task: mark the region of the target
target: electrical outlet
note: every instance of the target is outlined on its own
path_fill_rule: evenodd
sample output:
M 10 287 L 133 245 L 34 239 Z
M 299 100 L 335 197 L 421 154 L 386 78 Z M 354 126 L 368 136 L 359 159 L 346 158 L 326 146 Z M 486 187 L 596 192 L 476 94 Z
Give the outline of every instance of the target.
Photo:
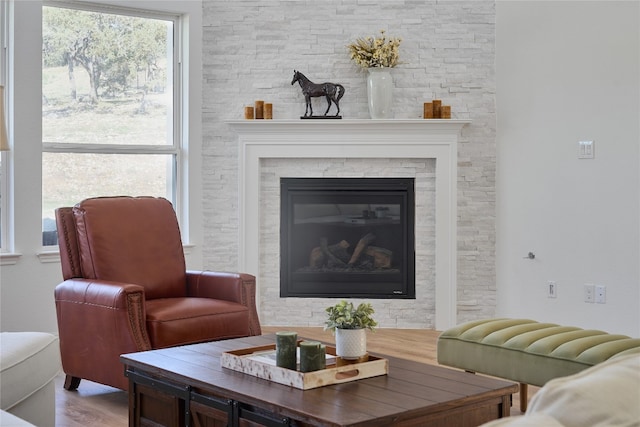
M 556 298 L 557 296 L 557 283 L 554 281 L 548 281 L 547 288 L 547 297 L 550 298 Z
M 587 303 L 594 303 L 595 295 L 595 285 L 593 284 L 585 284 L 584 287 L 584 301 Z
M 596 285 L 595 288 L 595 303 L 604 304 L 606 303 L 606 286 L 602 285 Z
M 578 159 L 594 159 L 594 154 L 595 142 L 591 140 L 592 141 L 578 141 Z

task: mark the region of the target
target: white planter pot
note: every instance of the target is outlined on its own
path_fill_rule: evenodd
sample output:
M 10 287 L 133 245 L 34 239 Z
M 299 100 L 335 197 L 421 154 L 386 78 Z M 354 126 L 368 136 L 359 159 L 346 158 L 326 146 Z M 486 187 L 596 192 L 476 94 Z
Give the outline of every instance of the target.
M 336 350 L 337 356 L 341 357 L 344 359 L 357 359 L 363 356 L 367 353 L 366 344 L 366 329 L 341 329 L 337 328 L 335 331 L 336 345 Z

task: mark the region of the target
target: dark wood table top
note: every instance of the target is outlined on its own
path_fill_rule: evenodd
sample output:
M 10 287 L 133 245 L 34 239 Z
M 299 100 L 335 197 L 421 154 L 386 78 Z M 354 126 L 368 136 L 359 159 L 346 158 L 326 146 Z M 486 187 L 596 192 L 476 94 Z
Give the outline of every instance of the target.
M 300 420 L 320 420 L 329 425 L 351 425 L 376 420 L 376 424 L 383 425 L 385 420 L 395 422 L 404 418 L 445 411 L 474 404 L 492 398 L 500 398 L 518 391 L 517 384 L 442 367 L 376 354 L 389 360 L 389 371 L 386 375 L 307 390 L 303 390 L 279 384 L 221 367 L 220 358 L 222 352 L 275 343 L 275 335 L 271 334 L 127 354 L 120 357 L 122 362 L 129 367 L 170 380 L 191 386 L 198 390 L 236 400 Z

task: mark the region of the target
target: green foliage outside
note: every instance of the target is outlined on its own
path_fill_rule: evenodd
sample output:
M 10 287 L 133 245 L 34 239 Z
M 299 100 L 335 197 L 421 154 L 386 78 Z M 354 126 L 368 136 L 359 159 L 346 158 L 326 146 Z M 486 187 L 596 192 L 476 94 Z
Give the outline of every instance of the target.
M 165 21 L 52 7 L 43 7 L 43 108 L 42 113 L 43 141 L 60 143 L 162 145 L 172 144 L 172 90 L 167 81 L 167 43 L 172 50 L 172 41 L 167 39 L 172 24 Z M 78 153 L 43 153 L 43 218 L 52 218 L 54 209 L 61 206 L 70 206 L 87 197 L 111 195 L 151 195 L 168 197 L 171 192 L 173 157 L 168 155 L 108 154 Z
M 140 88 L 140 73 L 144 74 L 144 90 L 163 91 L 166 78 L 165 70 L 160 61 L 166 57 L 167 34 L 167 26 L 165 22 L 135 17 L 50 7 L 43 7 L 43 57 L 44 67 L 63 66 L 68 67 L 71 99 L 77 99 L 74 82 L 78 66 L 89 76 L 91 102 L 97 102 L 100 96 L 116 96 L 133 87 Z

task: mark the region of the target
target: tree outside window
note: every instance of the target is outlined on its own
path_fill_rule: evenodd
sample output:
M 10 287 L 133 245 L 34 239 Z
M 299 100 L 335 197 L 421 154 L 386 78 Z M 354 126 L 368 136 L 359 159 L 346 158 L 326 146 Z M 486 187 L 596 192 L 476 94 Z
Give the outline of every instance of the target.
M 174 106 L 174 99 L 178 99 L 174 83 L 174 31 L 177 21 L 166 17 L 146 16 L 139 12 L 121 11 L 82 10 L 43 6 L 43 88 L 42 111 L 43 152 L 43 246 L 56 245 L 54 208 L 73 205 L 88 197 L 123 195 L 147 195 L 164 197 L 175 203 L 176 183 L 179 151 L 177 110 Z

